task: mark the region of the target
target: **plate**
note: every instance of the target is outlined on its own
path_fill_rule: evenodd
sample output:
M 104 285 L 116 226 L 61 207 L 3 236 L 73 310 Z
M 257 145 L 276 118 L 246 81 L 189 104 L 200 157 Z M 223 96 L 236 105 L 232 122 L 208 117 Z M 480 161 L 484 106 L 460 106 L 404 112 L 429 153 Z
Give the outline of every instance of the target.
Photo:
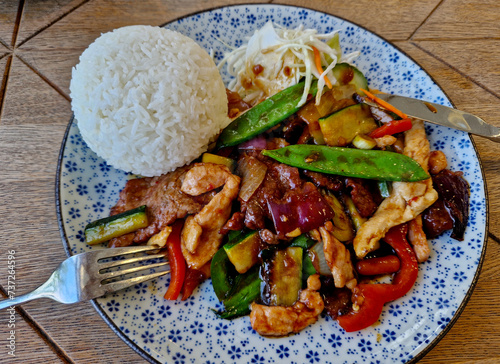
M 195 363 L 259 363 L 278 362 L 301 363 L 359 363 L 414 362 L 423 356 L 444 336 L 463 309 L 477 280 L 484 254 L 487 219 L 487 207 L 483 174 L 476 149 L 468 134 L 462 132 L 428 124 L 426 128 L 432 149 L 445 151 L 451 170 L 461 170 L 471 187 L 470 219 L 463 242 L 455 241 L 447 233 L 431 241 L 431 258 L 420 266 L 419 277 L 412 291 L 404 297 L 386 305 L 378 325 L 359 332 L 346 334 L 334 320 L 324 317 L 297 335 L 273 339 L 261 337 L 251 329 L 248 317 L 227 321 L 216 318 L 212 310 L 221 308 L 208 280 L 186 301 L 171 302 L 162 299 L 169 281 L 168 276 L 93 301 L 95 308 L 112 329 L 135 350 L 150 362 Z M 192 38 L 207 50 L 212 50 L 217 62 L 232 47 L 240 46 L 246 37 L 270 20 L 285 27 L 295 27 L 301 24 L 325 33 L 340 28 L 341 45 L 345 53 L 360 51 L 355 64 L 367 77 L 370 87 L 397 94 L 425 99 L 429 101 L 451 106 L 450 101 L 428 74 L 406 55 L 383 39 L 360 26 L 334 16 L 305 8 L 275 5 L 245 5 L 219 8 L 182 18 L 165 25 Z M 130 176 L 109 166 L 92 152 L 82 140 L 75 122 L 71 120 L 62 144 L 58 170 L 57 195 L 59 224 L 67 254 L 75 254 L 99 248 L 86 246 L 83 231 L 88 222 L 108 215 L 109 210 L 117 201 L 119 192 Z M 230 79 L 223 71 L 223 77 L 226 82 Z

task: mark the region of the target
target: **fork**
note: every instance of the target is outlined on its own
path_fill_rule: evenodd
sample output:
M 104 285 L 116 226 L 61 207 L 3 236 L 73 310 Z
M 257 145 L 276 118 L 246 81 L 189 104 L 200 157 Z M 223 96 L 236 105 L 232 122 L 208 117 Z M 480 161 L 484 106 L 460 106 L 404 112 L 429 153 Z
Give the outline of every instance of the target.
M 162 267 L 168 265 L 168 261 L 131 267 L 120 270 L 109 270 L 117 267 L 164 257 L 165 255 L 160 253 L 101 262 L 103 260 L 139 253 L 151 252 L 159 248 L 156 246 L 136 246 L 118 248 L 102 249 L 80 254 L 74 255 L 62 262 L 45 283 L 40 286 L 32 292 L 10 299 L 0 300 L 0 310 L 9 307 L 40 298 L 49 298 L 62 303 L 74 303 L 100 297 L 109 293 L 118 291 L 127 287 L 159 277 L 170 272 L 164 270 L 159 272 L 118 280 L 123 275 L 139 272 L 143 270 Z

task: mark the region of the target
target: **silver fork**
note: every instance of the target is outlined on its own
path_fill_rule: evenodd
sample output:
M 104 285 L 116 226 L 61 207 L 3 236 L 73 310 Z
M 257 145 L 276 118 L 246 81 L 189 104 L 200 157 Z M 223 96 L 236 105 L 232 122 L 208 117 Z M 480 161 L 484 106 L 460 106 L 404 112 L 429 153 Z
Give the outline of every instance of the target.
M 168 261 L 131 267 L 120 270 L 109 270 L 121 266 L 164 257 L 166 255 L 159 253 L 102 262 L 102 260 L 139 253 L 143 253 L 158 250 L 156 246 L 135 246 L 118 248 L 102 249 L 75 255 L 63 261 L 46 282 L 30 293 L 13 298 L 0 301 L 0 309 L 2 309 L 39 298 L 49 298 L 62 303 L 74 303 L 99 297 L 111 292 L 115 292 L 133 285 L 153 279 L 169 273 L 169 271 L 162 271 L 119 280 L 117 279 L 124 275 L 139 272 L 143 270 L 162 267 L 168 265 Z

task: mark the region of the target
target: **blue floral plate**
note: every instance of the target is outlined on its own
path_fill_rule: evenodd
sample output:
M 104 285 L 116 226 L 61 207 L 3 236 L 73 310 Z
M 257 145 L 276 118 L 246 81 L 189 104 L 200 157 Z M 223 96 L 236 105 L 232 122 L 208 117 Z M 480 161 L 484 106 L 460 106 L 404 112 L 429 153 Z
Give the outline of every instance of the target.
M 470 219 L 464 242 L 454 241 L 447 233 L 431 241 L 432 253 L 430 260 L 421 265 L 418 280 L 412 291 L 404 297 L 386 305 L 379 324 L 360 332 L 346 334 L 334 320 L 324 317 L 297 335 L 275 339 L 263 338 L 252 330 L 248 317 L 228 321 L 216 318 L 212 310 L 221 308 L 212 290 L 210 281 L 205 282 L 188 301 L 171 302 L 162 299 L 169 281 L 168 276 L 93 301 L 95 308 L 112 329 L 137 352 L 150 362 L 191 363 L 263 363 L 276 362 L 299 363 L 362 363 L 415 362 L 429 351 L 450 328 L 463 309 L 477 280 L 484 255 L 487 223 L 487 205 L 483 175 L 476 148 L 467 133 L 427 124 L 427 132 L 433 149 L 445 151 L 451 170 L 463 172 L 471 187 Z M 450 106 L 450 101 L 428 74 L 406 55 L 383 39 L 359 26 L 331 15 L 303 8 L 277 5 L 241 5 L 214 9 L 176 20 L 164 26 L 189 36 L 208 50 L 212 49 L 218 61 L 228 49 L 227 45 L 238 46 L 257 29 L 270 20 L 287 27 L 295 27 L 301 24 L 325 33 L 340 28 L 341 44 L 345 53 L 357 50 L 361 53 L 354 63 L 367 77 L 370 87 L 397 94 L 420 98 Z M 106 216 L 118 198 L 118 194 L 130 176 L 109 166 L 86 146 L 79 133 L 76 123 L 71 120 L 62 144 L 58 174 L 58 216 L 65 248 L 70 255 L 102 247 L 90 247 L 85 244 L 83 230 L 88 222 Z

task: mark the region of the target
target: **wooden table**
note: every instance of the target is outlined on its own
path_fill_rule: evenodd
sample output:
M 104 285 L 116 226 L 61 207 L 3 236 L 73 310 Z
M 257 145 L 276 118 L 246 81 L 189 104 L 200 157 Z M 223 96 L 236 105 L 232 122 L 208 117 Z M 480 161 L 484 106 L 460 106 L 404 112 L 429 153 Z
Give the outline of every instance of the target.
M 7 286 L 8 250 L 15 250 L 16 294 L 28 292 L 41 283 L 66 256 L 60 240 L 55 205 L 55 177 L 60 144 L 71 114 L 69 90 L 71 71 L 82 51 L 100 34 L 121 26 L 137 23 L 159 25 L 186 14 L 231 3 L 246 3 L 254 1 L 200 0 L 152 0 L 136 1 L 114 0 L 18 0 L 0 1 L 0 176 L 0 289 L 4 298 Z M 467 1 L 463 0 L 365 0 L 357 1 L 299 0 L 271 1 L 266 2 L 303 6 L 328 12 L 359 24 L 384 37 L 408 54 L 427 71 L 446 92 L 457 108 L 476 114 L 500 127 L 500 5 L 498 0 Z M 64 362 L 87 363 L 136 363 L 144 360 L 116 336 L 95 311 L 90 303 L 66 305 L 41 300 L 28 303 L 16 309 L 15 318 L 16 358 L 8 356 L 11 315 L 4 311 L 0 314 L 0 362 L 51 363 Z M 500 145 L 486 139 L 474 137 L 483 164 L 488 187 L 490 215 L 486 255 L 479 280 L 472 296 L 461 316 L 446 336 L 421 362 L 426 363 L 500 363 L 500 268 Z

